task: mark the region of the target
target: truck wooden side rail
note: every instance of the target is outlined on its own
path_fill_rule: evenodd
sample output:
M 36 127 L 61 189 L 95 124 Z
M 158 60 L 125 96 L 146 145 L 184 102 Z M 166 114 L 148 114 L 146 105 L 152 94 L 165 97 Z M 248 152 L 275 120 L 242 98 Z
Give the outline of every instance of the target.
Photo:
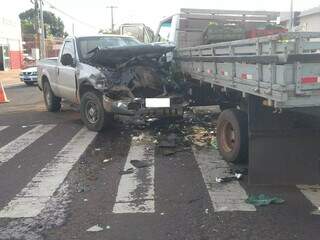
M 200 83 L 204 83 L 225 95 L 230 101 L 230 108 L 222 112 L 218 120 L 217 137 L 220 152 L 225 159 L 234 162 L 245 159 L 249 151 L 249 182 L 256 184 L 281 184 L 320 183 L 320 151 L 318 145 L 320 137 L 320 121 L 315 117 L 320 111 L 320 33 L 288 33 L 272 36 L 177 49 L 175 55 L 175 60 L 180 66 L 182 72 L 186 78 L 196 80 Z

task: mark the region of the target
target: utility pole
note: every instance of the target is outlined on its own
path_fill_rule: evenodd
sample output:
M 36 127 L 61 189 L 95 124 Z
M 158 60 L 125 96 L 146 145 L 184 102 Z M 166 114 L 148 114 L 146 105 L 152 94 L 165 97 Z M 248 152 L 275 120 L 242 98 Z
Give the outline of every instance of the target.
M 40 46 L 41 50 L 40 51 L 41 58 L 45 58 L 46 57 L 45 44 L 45 34 L 44 27 L 43 10 L 43 1 L 41 0 L 39 0 L 40 6 L 40 19 L 41 31 Z
M 290 31 L 293 32 L 294 30 L 294 19 L 293 4 L 293 0 L 291 0 L 290 7 Z
M 114 6 L 110 5 L 112 6 L 108 6 L 106 7 L 107 9 L 110 8 L 111 12 L 111 30 L 113 34 L 114 31 L 114 21 L 113 10 L 118 7 Z

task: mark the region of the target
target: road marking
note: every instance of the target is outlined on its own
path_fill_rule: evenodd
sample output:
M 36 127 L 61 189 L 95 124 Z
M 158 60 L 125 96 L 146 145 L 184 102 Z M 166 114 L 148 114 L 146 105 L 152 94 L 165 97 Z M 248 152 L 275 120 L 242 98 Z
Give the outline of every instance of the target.
M 47 202 L 63 182 L 69 172 L 87 148 L 89 144 L 93 141 L 97 134 L 98 133 L 90 131 L 83 127 L 59 153 L 55 156 L 53 160 L 46 165 L 27 185 L 11 202 L 2 210 L 0 212 L 0 218 L 13 218 L 36 217 L 45 207 Z
M 304 195 L 316 208 L 316 210 L 311 213 L 315 215 L 320 215 L 320 185 L 297 185 L 297 186 L 299 189 Z
M 4 130 L 5 129 L 9 127 L 7 126 L 0 126 L 0 131 Z
M 218 177 L 222 177 L 226 175 L 229 171 L 229 167 L 227 163 L 222 159 L 218 152 L 212 149 L 204 149 L 198 150 L 193 146 L 193 152 L 200 169 L 215 211 L 215 212 L 232 211 L 256 211 L 255 207 L 244 202 L 248 197 L 245 191 L 239 183 L 235 181 L 226 183 L 217 183 L 215 179 Z
M 122 175 L 120 181 L 116 198 L 116 202 L 113 208 L 113 213 L 155 213 L 154 198 L 154 146 L 152 138 L 146 134 L 143 138 L 142 142 L 131 140 L 131 144 L 124 168 L 126 170 L 133 167 L 130 163 L 130 160 L 139 160 L 148 161 L 150 164 L 150 166 L 143 168 L 136 169 L 136 170 L 133 174 Z
M 0 166 L 4 163 L 8 161 L 16 155 L 22 151 L 42 136 L 54 128 L 57 125 L 39 125 L 25 133 L 9 143 L 1 148 L 0 149 Z

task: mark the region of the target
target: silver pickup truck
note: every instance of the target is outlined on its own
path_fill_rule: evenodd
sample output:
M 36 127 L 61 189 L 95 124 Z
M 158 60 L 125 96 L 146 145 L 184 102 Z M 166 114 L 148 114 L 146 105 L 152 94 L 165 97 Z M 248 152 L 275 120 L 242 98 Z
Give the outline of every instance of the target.
M 90 130 L 99 131 L 103 129 L 112 118 L 114 113 L 129 115 L 143 114 L 150 110 L 160 109 L 163 113 L 165 109 L 172 111 L 173 103 L 181 106 L 181 101 L 172 101 L 176 96 L 176 87 L 170 80 L 169 65 L 166 61 L 165 53 L 172 52 L 174 45 L 143 44 L 134 38 L 130 37 L 114 35 L 100 35 L 102 36 L 66 37 L 58 58 L 42 59 L 38 65 L 38 87 L 43 91 L 44 99 L 48 111 L 55 112 L 60 111 L 62 98 L 80 105 L 81 119 Z

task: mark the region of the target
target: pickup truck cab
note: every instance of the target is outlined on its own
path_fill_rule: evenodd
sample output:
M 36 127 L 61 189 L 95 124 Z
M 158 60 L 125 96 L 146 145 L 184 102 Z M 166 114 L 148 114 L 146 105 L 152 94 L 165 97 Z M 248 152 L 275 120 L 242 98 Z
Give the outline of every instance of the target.
M 150 103 L 151 108 L 155 107 L 166 108 L 170 108 L 170 98 L 162 99 L 155 106 L 152 102 L 152 98 L 158 99 L 157 97 L 165 98 L 166 93 L 164 80 L 168 78 L 162 68 L 160 60 L 165 53 L 172 51 L 173 47 L 148 44 L 143 44 L 133 37 L 113 35 L 100 35 L 98 36 L 72 37 L 67 37 L 64 42 L 58 58 L 52 58 L 40 60 L 38 64 L 38 82 L 39 88 L 43 91 L 44 99 L 48 111 L 55 112 L 60 111 L 62 98 L 76 104 L 80 104 L 81 119 L 90 130 L 99 131 L 103 129 L 112 118 L 114 113 L 120 114 L 133 115 Z

